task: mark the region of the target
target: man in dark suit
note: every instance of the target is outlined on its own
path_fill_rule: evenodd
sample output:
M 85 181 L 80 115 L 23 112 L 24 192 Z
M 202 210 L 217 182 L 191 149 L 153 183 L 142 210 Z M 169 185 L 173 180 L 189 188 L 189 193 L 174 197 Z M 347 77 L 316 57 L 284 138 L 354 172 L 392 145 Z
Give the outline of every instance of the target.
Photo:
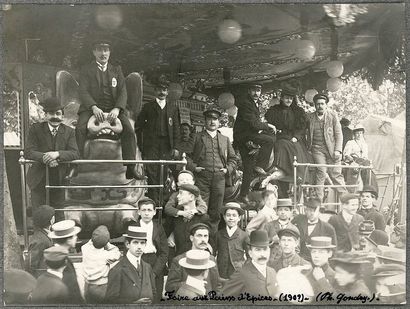
M 55 246 L 44 250 L 44 256 L 47 267 L 47 272 L 44 273 L 38 278 L 37 283 L 32 293 L 32 303 L 37 304 L 63 304 L 70 303 L 68 287 L 66 285 L 63 281 L 63 272 L 66 266 L 66 262 L 68 258 L 68 251 L 66 248 L 59 246 Z
M 127 233 L 123 235 L 125 238 L 125 245 L 128 250 L 127 252 L 114 267 L 110 270 L 108 278 L 108 283 L 106 295 L 106 302 L 114 304 L 145 304 L 152 303 L 156 298 L 156 294 L 154 274 L 150 265 L 142 260 L 142 256 L 147 242 L 147 233 L 143 228 L 135 226 L 129 226 Z
M 306 245 L 310 243 L 311 237 L 318 236 L 326 236 L 332 238 L 332 245 L 337 245 L 337 239 L 335 230 L 330 224 L 319 219 L 319 215 L 320 211 L 321 203 L 320 199 L 316 198 L 309 198 L 305 205 L 305 214 L 301 214 L 296 216 L 291 222 L 299 229 L 300 235 L 300 256 L 309 262 L 311 258 L 310 252 Z
M 248 293 L 252 296 L 258 297 L 263 296 L 267 297 L 269 296 L 273 298 L 278 296 L 278 284 L 276 278 L 276 271 L 267 265 L 270 253 L 270 248 L 271 242 L 269 242 L 267 232 L 263 230 L 251 231 L 249 246 L 249 255 L 251 259 L 246 262 L 240 271 L 236 271 L 225 284 L 222 290 L 222 294 L 226 296 L 233 296 L 238 297 L 242 293 Z
M 29 168 L 27 176 L 27 182 L 31 190 L 31 198 L 32 206 L 35 208 L 46 203 L 46 195 L 45 186 L 46 172 L 45 165 L 49 166 L 50 185 L 61 185 L 68 171 L 68 165 L 58 163 L 61 161 L 69 161 L 78 159 L 79 155 L 75 137 L 75 133 L 73 129 L 63 124 L 64 112 L 62 105 L 57 98 L 47 98 L 42 104 L 45 114 L 46 121 L 41 123 L 35 123 L 30 127 L 27 141 L 27 145 L 25 153 L 26 158 L 37 161 Z M 50 204 L 55 208 L 59 208 L 64 200 L 64 191 L 60 189 L 50 189 Z
M 377 200 L 378 196 L 376 189 L 372 186 L 367 185 L 363 187 L 363 188 L 360 192 L 360 208 L 356 213 L 363 216 L 365 220 L 369 220 L 374 221 L 375 229 L 384 231 L 386 227 L 386 223 L 383 215 L 379 212 L 374 204 L 374 201 Z
M 142 152 L 142 156 L 144 160 L 169 160 L 173 158 L 177 158 L 179 154 L 177 148 L 179 144 L 180 136 L 179 120 L 177 110 L 171 103 L 167 101 L 169 83 L 162 78 L 158 78 L 155 87 L 156 98 L 153 100 L 143 105 L 142 109 L 137 118 L 135 125 L 135 129 L 137 136 L 137 140 L 139 148 Z M 159 165 L 146 165 L 146 170 L 148 178 L 148 184 L 160 184 L 160 174 Z M 158 203 L 159 199 L 159 192 L 157 188 L 148 188 L 148 196 Z
M 75 249 L 77 240 L 78 239 L 77 234 L 81 231 L 80 227 L 75 226 L 75 222 L 72 220 L 63 220 L 52 225 L 52 231 L 49 233 L 49 237 L 54 241 L 56 247 L 59 247 L 63 250 L 69 251 Z M 64 269 L 62 281 L 66 285 L 68 289 L 69 297 L 67 303 L 72 304 L 83 304 L 84 300 L 81 294 L 77 278 L 77 274 L 74 266 L 70 259 L 67 259 L 66 266 Z
M 238 109 L 237 117 L 233 129 L 233 136 L 235 144 L 238 146 L 241 156 L 244 161 L 244 169 L 248 166 L 252 166 L 252 162 L 250 159 L 248 154 L 249 150 L 246 145 L 249 140 L 261 146 L 254 169 L 257 174 L 266 175 L 266 171 L 272 151 L 275 140 L 274 135 L 267 133 L 276 131 L 275 126 L 266 122 L 262 122 L 260 117 L 259 104 L 262 86 L 259 84 L 250 84 L 246 97 L 237 100 L 236 105 Z M 241 188 L 240 197 L 246 200 L 253 171 L 251 170 L 244 170 L 244 179 Z
M 81 156 L 84 157 L 84 147 L 87 136 L 87 122 L 93 114 L 99 122 L 107 121 L 112 124 L 118 118 L 122 125 L 123 129 L 121 136 L 122 158 L 125 160 L 136 160 L 136 138 L 132 127 L 125 113 L 127 101 L 127 94 L 124 77 L 120 66 L 115 66 L 108 63 L 110 56 L 110 42 L 106 40 L 96 40 L 93 45 L 93 53 L 95 61 L 83 67 L 80 73 L 79 91 L 81 103 L 78 113 L 79 117 L 76 129 L 76 137 Z M 127 164 L 126 178 L 129 179 L 142 177 L 135 172 L 135 164 Z
M 208 206 L 208 213 L 210 217 L 212 231 L 211 235 L 215 236 L 217 232 L 220 219 L 220 212 L 223 202 L 226 185 L 231 185 L 231 180 L 230 176 L 236 169 L 238 159 L 228 137 L 223 135 L 217 131 L 220 125 L 219 120 L 221 116 L 221 112 L 213 107 L 204 111 L 205 121 L 205 130 L 195 136 L 193 152 L 188 161 L 187 168 L 194 172 L 197 185 L 204 199 Z

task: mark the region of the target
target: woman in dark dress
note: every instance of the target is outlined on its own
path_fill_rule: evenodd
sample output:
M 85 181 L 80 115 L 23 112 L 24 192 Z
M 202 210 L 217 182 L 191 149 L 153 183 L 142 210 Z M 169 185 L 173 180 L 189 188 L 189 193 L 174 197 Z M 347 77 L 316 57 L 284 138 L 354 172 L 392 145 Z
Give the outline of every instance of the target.
M 296 92 L 290 89 L 284 89 L 281 94 L 280 104 L 271 107 L 265 114 L 265 118 L 269 123 L 274 125 L 278 131 L 276 135 L 276 141 L 274 147 L 274 164 L 279 170 L 284 172 L 288 182 L 293 178 L 293 169 L 294 155 L 299 163 L 304 163 L 309 162 L 306 144 L 306 139 L 305 135 L 308 126 L 308 122 L 305 111 L 297 105 L 296 96 Z M 280 172 L 275 172 L 264 181 L 266 182 L 279 179 Z M 302 178 L 306 167 L 298 167 L 297 176 Z

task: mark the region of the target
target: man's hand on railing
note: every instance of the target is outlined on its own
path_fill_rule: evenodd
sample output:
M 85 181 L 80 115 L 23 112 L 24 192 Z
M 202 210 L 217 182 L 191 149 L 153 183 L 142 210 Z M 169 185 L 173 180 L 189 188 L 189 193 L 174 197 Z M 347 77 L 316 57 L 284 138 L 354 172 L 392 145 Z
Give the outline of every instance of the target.
M 172 149 L 171 152 L 171 157 L 174 159 L 178 159 L 179 157 L 179 151 L 176 149 Z
M 43 155 L 43 159 L 42 157 L 44 163 L 48 165 L 49 165 L 51 161 L 56 160 L 57 160 L 59 156 L 59 152 L 58 151 L 55 151 L 51 152 L 47 152 Z

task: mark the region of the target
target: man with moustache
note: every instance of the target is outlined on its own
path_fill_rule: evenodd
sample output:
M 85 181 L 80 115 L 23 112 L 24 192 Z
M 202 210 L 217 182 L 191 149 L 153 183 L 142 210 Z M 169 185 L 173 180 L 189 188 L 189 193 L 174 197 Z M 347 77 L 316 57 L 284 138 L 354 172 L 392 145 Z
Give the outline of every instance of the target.
M 267 133 L 271 131 L 275 132 L 276 130 L 275 126 L 266 122 L 263 122 L 260 117 L 259 104 L 261 93 L 262 85 L 256 83 L 249 85 L 247 96 L 237 101 L 235 105 L 239 108 L 233 130 L 233 135 L 235 143 L 238 147 L 242 158 L 243 158 L 245 167 L 249 166 L 252 170 L 252 161 L 249 157 L 249 150 L 246 145 L 249 140 L 261 146 L 255 164 L 254 171 L 258 174 L 263 175 L 267 175 L 266 171 L 272 151 L 275 140 L 274 135 Z M 244 177 L 240 194 L 240 200 L 247 202 L 248 200 L 247 195 L 249 192 L 249 187 L 251 180 L 253 171 L 248 168 L 244 172 Z
M 78 112 L 79 116 L 76 128 L 76 137 L 81 156 L 84 157 L 84 147 L 87 137 L 87 125 L 90 117 L 94 115 L 99 123 L 106 121 L 113 124 L 118 118 L 122 125 L 123 129 L 121 136 L 122 158 L 125 160 L 136 160 L 136 140 L 134 131 L 126 115 L 125 111 L 127 103 L 127 94 L 124 77 L 120 66 L 115 66 L 109 63 L 109 59 L 111 54 L 110 45 L 111 43 L 107 40 L 96 40 L 93 44 L 93 54 L 96 60 L 83 67 L 80 73 L 79 92 L 81 104 Z M 139 179 L 142 177 L 135 171 L 135 164 L 124 164 L 127 166 L 126 175 L 127 179 Z
M 316 94 L 313 99 L 316 111 L 308 115 L 309 124 L 308 145 L 308 149 L 311 153 L 315 164 L 322 164 L 341 165 L 342 153 L 343 136 L 341 126 L 337 114 L 333 111 L 327 108 L 327 103 L 329 102 L 329 98 L 324 94 Z M 341 168 L 334 168 L 328 169 L 325 167 L 317 167 L 315 183 L 317 185 L 324 185 L 327 172 L 334 184 L 342 186 L 336 189 L 339 193 L 343 193 L 348 192 L 344 186 L 345 184 L 344 178 L 341 172 Z M 322 187 L 316 189 L 317 195 L 321 201 L 324 195 Z
M 142 151 L 142 156 L 144 160 L 169 160 L 173 158 L 178 158 L 179 152 L 177 149 L 180 139 L 180 132 L 178 116 L 178 111 L 171 103 L 167 101 L 169 83 L 162 76 L 155 81 L 155 99 L 143 105 L 142 109 L 136 120 L 135 127 L 139 149 Z M 148 184 L 152 185 L 160 183 L 160 171 L 158 165 L 149 164 L 145 166 L 148 179 Z M 159 200 L 159 190 L 156 188 L 148 188 L 148 196 L 158 204 Z
M 60 161 L 69 161 L 79 159 L 79 154 L 75 138 L 75 133 L 73 129 L 63 124 L 64 114 L 63 106 L 57 98 L 49 98 L 44 101 L 41 104 L 45 113 L 46 122 L 36 123 L 30 127 L 27 141 L 27 145 L 25 153 L 26 158 L 36 161 L 28 170 L 27 181 L 31 191 L 31 200 L 33 208 L 46 204 L 46 195 L 45 186 L 46 172 L 45 165 L 49 166 L 50 185 L 61 185 L 68 171 L 68 164 L 60 164 Z M 64 200 L 64 191 L 60 189 L 50 189 L 50 204 L 55 208 L 60 208 Z

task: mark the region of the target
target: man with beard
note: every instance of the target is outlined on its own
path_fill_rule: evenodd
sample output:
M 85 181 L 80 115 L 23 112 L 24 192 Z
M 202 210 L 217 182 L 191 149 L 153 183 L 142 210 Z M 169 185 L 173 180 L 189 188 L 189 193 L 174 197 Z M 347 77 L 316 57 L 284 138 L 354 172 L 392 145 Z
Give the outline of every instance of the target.
M 261 146 L 255 164 L 254 171 L 258 174 L 263 175 L 267 175 L 266 171 L 272 151 L 275 140 L 275 137 L 271 134 L 268 133 L 272 131 L 275 132 L 276 130 L 275 126 L 271 124 L 263 122 L 260 117 L 259 104 L 262 86 L 259 84 L 250 84 L 246 97 L 236 101 L 238 109 L 237 117 L 233 129 L 233 135 L 235 143 L 238 147 L 245 167 L 250 166 L 252 169 L 252 161 L 249 157 L 249 150 L 245 144 L 250 141 Z M 248 200 L 247 196 L 252 176 L 253 170 L 245 169 L 244 174 L 244 179 L 241 188 L 240 199 L 244 201 Z
M 41 103 L 44 109 L 46 121 L 33 124 L 29 130 L 25 155 L 27 159 L 30 159 L 39 162 L 34 164 L 28 169 L 27 182 L 31 190 L 31 200 L 33 208 L 46 204 L 46 195 L 45 186 L 46 172 L 45 165 L 49 166 L 50 185 L 61 185 L 68 171 L 68 165 L 58 163 L 61 161 L 69 161 L 79 159 L 79 154 L 75 138 L 75 133 L 73 129 L 63 124 L 64 112 L 62 105 L 57 98 L 50 98 Z M 50 189 L 50 204 L 55 208 L 60 208 L 64 200 L 64 191 L 60 189 Z
M 316 111 L 308 115 L 309 124 L 308 145 L 308 149 L 311 153 L 315 164 L 323 164 L 340 165 L 342 157 L 342 149 L 343 137 L 340 123 L 337 114 L 333 111 L 327 108 L 327 103 L 329 102 L 329 98 L 324 94 L 316 94 L 313 99 Z M 337 188 L 338 193 L 343 193 L 348 192 L 344 186 L 345 184 L 344 178 L 341 172 L 341 168 L 332 168 L 328 170 L 326 167 L 317 167 L 315 183 L 317 185 L 324 185 L 327 172 L 335 185 L 342 186 Z M 324 195 L 322 187 L 316 189 L 317 196 L 322 200 Z
M 374 222 L 375 228 L 376 230 L 380 230 L 384 231 L 386 227 L 384 216 L 380 213 L 374 205 L 374 201 L 377 200 L 378 196 L 376 189 L 372 186 L 364 186 L 360 193 L 360 209 L 356 212 L 363 216 L 365 220 L 370 220 Z
M 84 157 L 84 147 L 87 136 L 87 125 L 90 117 L 94 115 L 99 123 L 106 121 L 113 124 L 118 118 L 122 125 L 123 129 L 121 136 L 122 158 L 125 160 L 136 160 L 136 138 L 132 127 L 126 115 L 125 111 L 127 103 L 127 94 L 124 77 L 120 66 L 114 66 L 108 62 L 111 53 L 109 40 L 96 40 L 93 45 L 93 53 L 95 61 L 83 67 L 80 73 L 79 92 L 81 104 L 78 112 L 79 116 L 76 128 L 76 137 L 81 156 Z M 126 173 L 126 179 L 140 179 L 142 175 L 138 175 L 135 169 L 135 164 L 126 164 L 127 168 Z
M 179 157 L 178 147 L 180 138 L 180 130 L 177 109 L 171 103 L 167 101 L 169 82 L 161 77 L 156 80 L 155 89 L 155 99 L 143 105 L 142 109 L 136 120 L 135 126 L 135 130 L 137 134 L 137 140 L 139 148 L 142 152 L 142 156 L 144 160 L 168 160 Z M 145 166 L 148 179 L 148 185 L 159 184 L 160 180 L 160 170 L 158 165 L 149 164 Z M 148 188 L 148 196 L 158 204 L 159 200 L 159 190 L 156 188 Z

